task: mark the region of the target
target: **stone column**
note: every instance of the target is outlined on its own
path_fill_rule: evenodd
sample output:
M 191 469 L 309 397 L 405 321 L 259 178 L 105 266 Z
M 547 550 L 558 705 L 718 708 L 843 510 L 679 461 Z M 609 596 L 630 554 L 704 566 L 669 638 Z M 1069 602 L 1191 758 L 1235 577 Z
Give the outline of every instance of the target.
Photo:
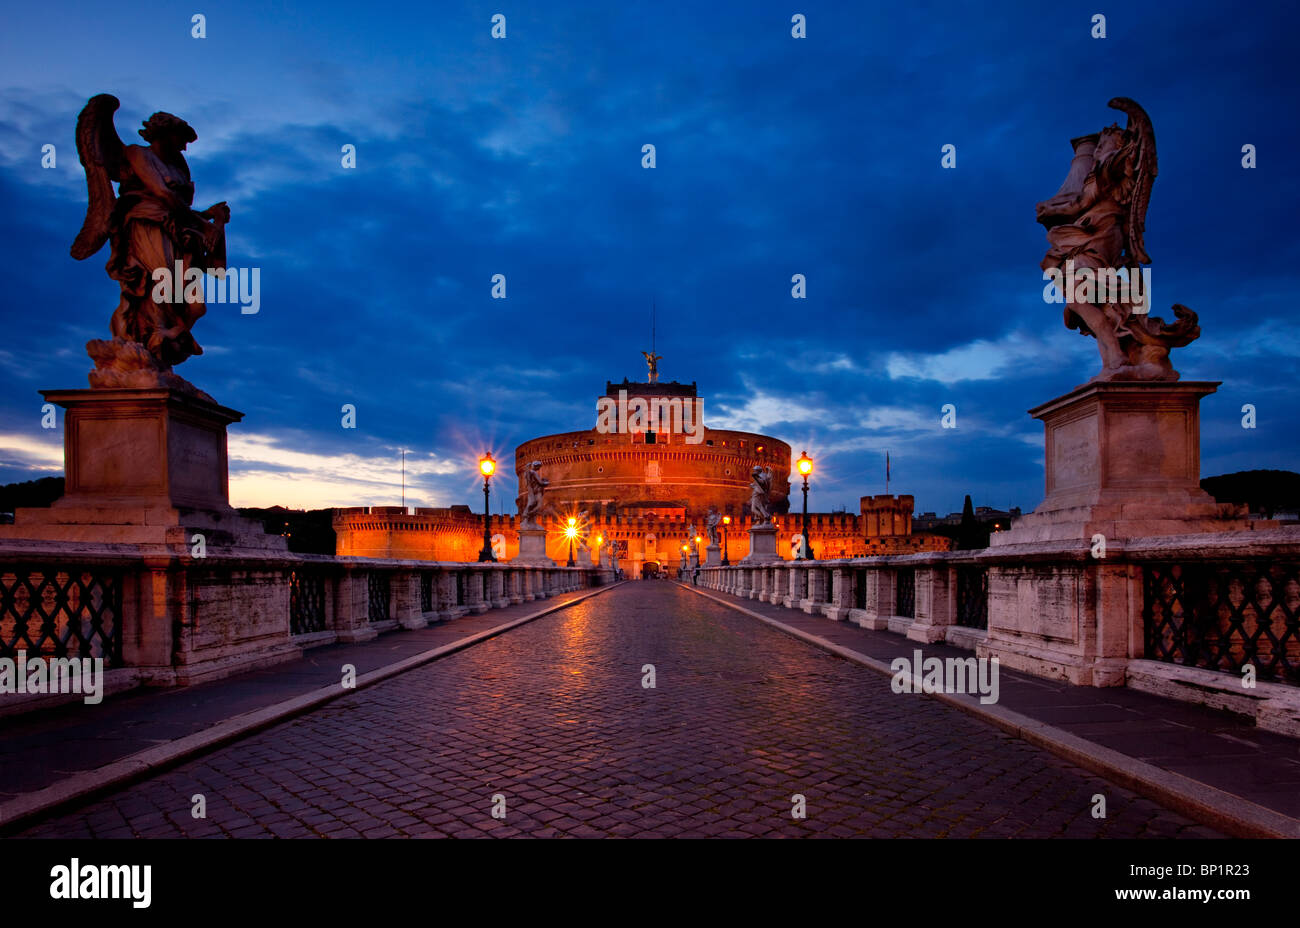
M 820 613 L 820 605 L 825 602 L 826 590 L 826 568 L 814 566 L 814 562 L 805 568 L 808 577 L 807 586 L 807 594 L 799 603 L 799 607 L 807 614 Z
M 868 568 L 866 576 L 865 609 L 862 616 L 854 620 L 862 627 L 874 630 L 888 630 L 888 617 L 894 613 L 894 570 L 883 567 Z
M 439 569 L 434 577 L 434 607 L 437 621 L 442 622 L 451 620 L 462 614 L 459 610 L 456 603 L 456 593 L 455 576 L 452 571 L 445 569 Z
M 789 588 L 789 569 L 782 565 L 775 565 L 770 568 L 771 574 L 771 585 L 769 590 L 768 601 L 774 604 L 783 604 Z
M 524 572 L 516 568 L 506 568 L 507 586 L 507 597 L 510 604 L 518 604 L 525 601 L 525 597 L 523 589 L 523 582 Z
M 130 577 L 133 589 L 123 590 L 122 654 L 124 663 L 128 667 L 155 668 L 165 677 L 174 676 L 172 656 L 175 645 L 173 638 L 173 607 L 181 601 L 174 588 L 183 575 L 171 570 L 173 558 L 165 556 L 143 558 L 143 567 Z
M 787 568 L 787 579 L 788 583 L 786 594 L 783 598 L 782 603 L 786 608 L 799 608 L 803 597 L 802 589 L 807 568 L 800 562 L 790 562 Z
M 907 639 L 927 643 L 945 640 L 947 627 L 956 623 L 955 582 L 951 569 L 945 562 L 937 565 L 916 567 L 915 610 L 915 619 L 907 631 Z
M 464 570 L 465 582 L 465 603 L 468 611 L 473 614 L 481 614 L 489 610 L 490 606 L 485 600 L 483 586 L 483 575 L 481 570 L 471 567 Z
M 400 626 L 407 629 L 424 628 L 426 624 L 420 602 L 420 578 L 417 572 L 408 570 L 394 572 L 391 578 L 394 614 Z
M 505 586 L 506 568 L 499 566 L 487 568 L 489 577 L 491 598 L 491 604 L 493 608 L 503 608 L 511 604 Z
M 348 643 L 371 640 L 379 634 L 369 623 L 369 584 L 368 571 L 347 564 L 335 581 L 333 601 L 335 605 L 333 616 L 333 627 L 340 642 Z
M 837 621 L 846 619 L 854 604 L 853 571 L 851 567 L 843 565 L 837 565 L 831 569 L 834 578 L 832 594 L 828 597 L 829 602 L 822 607 L 822 613 L 827 617 Z

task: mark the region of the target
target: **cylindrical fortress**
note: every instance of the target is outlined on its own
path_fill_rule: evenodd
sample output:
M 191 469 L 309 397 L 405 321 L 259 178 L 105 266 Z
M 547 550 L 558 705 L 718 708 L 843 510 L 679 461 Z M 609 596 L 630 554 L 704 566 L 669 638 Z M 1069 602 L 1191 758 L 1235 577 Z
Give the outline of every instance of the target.
M 788 510 L 791 446 L 773 437 L 748 432 L 705 428 L 698 419 L 700 404 L 694 384 L 608 383 L 605 396 L 600 399 L 612 414 L 598 417 L 596 428 L 534 438 L 516 447 L 515 470 L 523 487 L 523 471 L 534 461 L 541 462 L 540 474 L 549 481 L 544 501 L 557 514 L 586 510 L 591 515 L 703 517 L 711 505 L 736 519 L 749 512 L 751 469 L 756 466 L 772 469 L 772 500 L 777 513 Z M 643 428 L 635 413 L 619 415 L 639 399 L 678 402 L 673 411 L 685 409 L 685 421 L 665 415 L 650 424 L 664 428 Z

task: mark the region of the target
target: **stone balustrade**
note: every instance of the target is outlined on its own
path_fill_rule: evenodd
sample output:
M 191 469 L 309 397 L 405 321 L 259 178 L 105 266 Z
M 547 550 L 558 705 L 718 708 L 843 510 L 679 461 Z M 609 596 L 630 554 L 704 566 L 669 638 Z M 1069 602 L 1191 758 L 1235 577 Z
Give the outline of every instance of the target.
M 998 659 L 1004 666 L 1081 685 L 1124 685 L 1254 716 L 1259 726 L 1300 736 L 1300 527 L 1236 531 L 1113 540 L 1101 558 L 1087 541 L 1001 545 L 977 551 L 939 552 L 833 560 L 703 567 L 698 573 L 698 586 L 900 635 L 920 643 L 944 643 Z
M 988 569 L 978 563 L 981 552 L 931 553 L 819 561 L 783 561 L 771 564 L 704 567 L 700 569 L 698 585 L 725 593 L 858 624 L 866 628 L 895 631 L 919 642 L 946 641 L 971 650 L 986 637 L 987 615 L 983 581 Z M 957 574 L 970 580 L 961 584 L 962 600 L 957 600 Z M 900 584 L 904 587 L 904 596 L 897 595 Z
M 133 546 L 17 540 L 0 542 L 0 656 L 104 657 L 111 692 L 136 685 L 192 684 L 297 658 L 309 647 L 338 642 L 363 642 L 387 631 L 418 628 L 608 582 L 610 572 L 596 567 L 518 566 L 509 563 L 432 562 L 276 553 L 253 556 L 140 555 Z

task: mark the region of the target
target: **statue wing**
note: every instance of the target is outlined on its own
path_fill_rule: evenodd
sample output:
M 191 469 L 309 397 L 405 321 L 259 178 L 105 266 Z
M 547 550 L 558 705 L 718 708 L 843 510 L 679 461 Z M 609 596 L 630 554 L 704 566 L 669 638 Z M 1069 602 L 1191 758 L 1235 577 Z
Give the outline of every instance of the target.
M 1138 134 L 1138 151 L 1136 161 L 1135 187 L 1130 202 L 1125 232 L 1128 243 L 1129 255 L 1140 264 L 1150 264 L 1151 260 L 1144 247 L 1144 235 L 1145 219 L 1151 191 L 1157 172 L 1157 157 L 1153 126 L 1148 115 L 1142 107 L 1132 99 L 1124 97 L 1115 97 L 1109 101 L 1108 105 L 1127 114 L 1129 120 L 1125 131 Z
M 85 169 L 89 201 L 84 223 L 71 248 L 72 258 L 84 260 L 98 251 L 109 237 L 112 214 L 116 199 L 111 182 L 124 180 L 126 168 L 125 149 L 113 125 L 113 115 L 120 105 L 118 98 L 108 94 L 99 94 L 90 99 L 79 115 L 76 130 L 76 142 L 80 160 Z

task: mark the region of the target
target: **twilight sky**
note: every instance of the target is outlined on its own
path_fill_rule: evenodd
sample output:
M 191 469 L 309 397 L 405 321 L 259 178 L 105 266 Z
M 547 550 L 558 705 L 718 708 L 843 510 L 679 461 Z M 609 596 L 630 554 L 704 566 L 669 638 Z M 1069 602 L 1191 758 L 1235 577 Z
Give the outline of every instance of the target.
M 1060 307 L 1044 303 L 1040 262 L 1047 245 L 1033 206 L 1055 192 L 1070 165 L 1070 139 L 1125 118 L 1105 105 L 1113 95 L 1133 96 L 1152 115 L 1161 161 L 1146 227 L 1156 316 L 1180 301 L 1200 314 L 1202 339 L 1173 354 L 1184 379 L 1224 381 L 1202 405 L 1203 475 L 1260 467 L 1297 468 L 1300 347 L 1294 294 L 1300 292 L 1295 53 L 1300 11 L 1293 3 L 783 3 L 494 3 L 213 3 L 25 4 L 8 9 L 0 45 L 0 262 L 8 296 L 0 306 L 0 483 L 61 472 L 61 430 L 42 430 L 39 389 L 86 387 L 86 340 L 106 337 L 118 287 L 103 272 L 108 250 L 80 263 L 67 255 L 87 202 L 73 135 L 77 112 L 95 92 L 119 96 L 118 133 L 126 142 L 156 109 L 183 116 L 200 135 L 187 151 L 200 207 L 230 202 L 229 264 L 260 269 L 261 311 L 213 305 L 194 331 L 206 353 L 177 371 L 246 418 L 230 430 L 232 504 L 306 507 L 398 503 L 400 450 L 405 448 L 408 505 L 479 504 L 474 460 L 485 447 L 512 464 L 515 444 L 538 435 L 592 426 L 605 380 L 643 379 L 654 300 L 663 380 L 698 381 L 708 425 L 763 431 L 818 459 L 809 506 L 822 512 L 883 490 L 885 449 L 893 456 L 893 491 L 914 493 L 918 511 L 957 509 L 968 491 L 979 505 L 1034 507 L 1042 497 L 1042 427 L 1024 411 L 1080 384 L 1100 368 L 1095 342 L 1063 328 Z M 513 507 L 513 467 L 504 467 L 493 506 Z M 1092 14 L 1107 12 L 1106 39 L 1090 37 Z M 790 37 L 792 13 L 806 14 L 808 38 Z M 791 275 L 807 275 L 807 299 L 791 299 Z M 205 14 L 207 38 L 190 38 L 192 13 Z M 357 429 L 341 428 L 343 403 L 357 406 Z M 506 275 L 507 299 L 491 299 L 492 275 Z M 957 429 L 939 427 L 945 403 L 957 406 Z M 1258 428 L 1240 427 L 1244 403 L 1257 406 Z M 1256 145 L 1258 168 L 1242 169 L 1242 145 Z M 957 168 L 940 167 L 942 145 L 956 145 Z M 489 36 L 496 12 L 506 15 L 507 38 Z M 642 169 L 642 145 L 656 145 L 657 167 Z M 57 167 L 41 168 L 43 144 L 56 145 Z M 342 168 L 342 145 L 356 145 L 356 169 Z

